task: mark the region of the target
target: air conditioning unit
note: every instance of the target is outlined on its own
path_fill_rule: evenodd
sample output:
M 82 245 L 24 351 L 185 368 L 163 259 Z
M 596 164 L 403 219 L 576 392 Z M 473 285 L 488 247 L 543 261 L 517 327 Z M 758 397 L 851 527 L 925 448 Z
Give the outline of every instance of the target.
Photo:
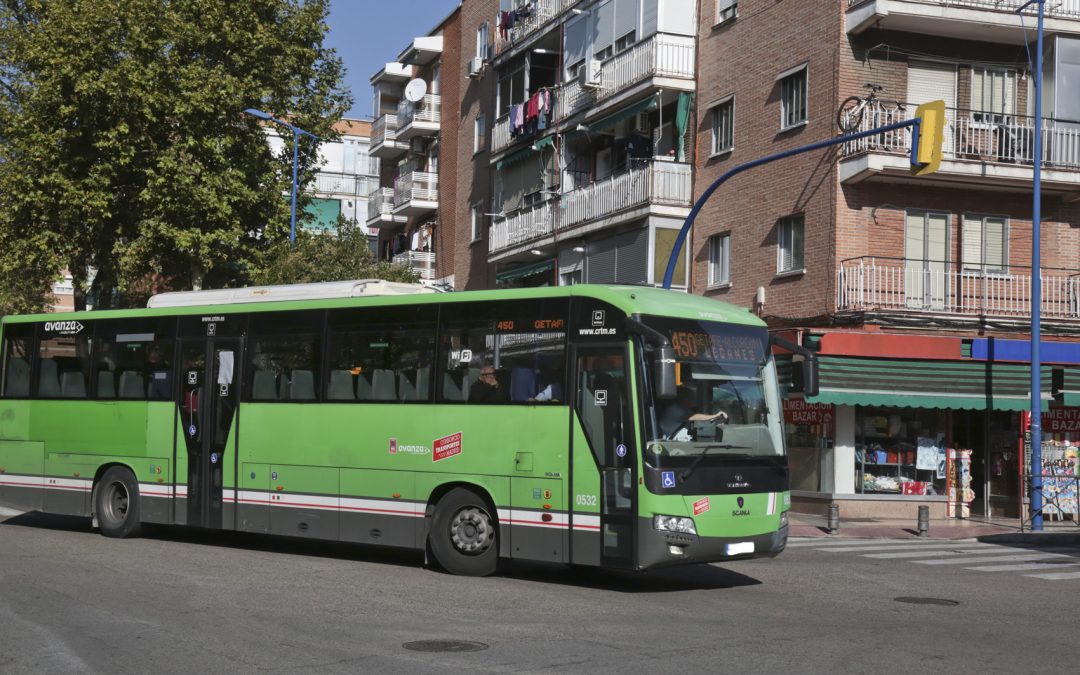
M 417 154 L 424 154 L 425 150 L 425 139 L 422 137 L 414 137 L 410 139 L 410 152 Z
M 484 58 L 477 56 L 469 60 L 468 67 L 468 76 L 471 78 L 479 77 L 482 73 L 484 65 Z
M 590 60 L 582 64 L 579 74 L 579 84 L 582 88 L 591 89 L 601 88 L 602 84 L 602 79 L 601 62 L 598 60 Z
M 640 112 L 633 117 L 632 130 L 635 132 L 647 135 L 651 133 L 652 128 L 651 125 L 650 116 L 648 112 Z

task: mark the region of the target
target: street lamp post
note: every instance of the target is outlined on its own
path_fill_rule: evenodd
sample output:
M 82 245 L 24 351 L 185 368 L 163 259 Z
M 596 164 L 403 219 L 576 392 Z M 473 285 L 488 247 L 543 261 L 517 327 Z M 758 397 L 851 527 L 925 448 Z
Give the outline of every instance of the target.
M 298 141 L 300 134 L 305 135 L 317 141 L 318 137 L 282 120 L 278 119 L 263 111 L 253 108 L 248 108 L 243 111 L 257 118 L 273 122 L 283 126 L 291 130 L 293 134 L 293 154 L 292 177 L 290 243 L 294 243 L 296 236 L 296 210 L 298 183 Z

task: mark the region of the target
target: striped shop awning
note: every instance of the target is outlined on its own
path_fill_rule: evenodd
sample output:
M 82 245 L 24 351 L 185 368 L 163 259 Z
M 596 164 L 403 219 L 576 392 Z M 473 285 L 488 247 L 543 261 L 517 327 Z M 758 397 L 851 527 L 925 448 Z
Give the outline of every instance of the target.
M 1030 369 L 1026 364 L 994 363 L 979 361 L 947 361 L 853 358 L 833 356 L 820 356 L 819 394 L 808 402 L 845 405 L 882 406 L 949 409 L 1022 411 L 1030 408 Z M 1041 371 L 1044 410 L 1048 409 L 1051 374 L 1049 366 L 1042 366 Z

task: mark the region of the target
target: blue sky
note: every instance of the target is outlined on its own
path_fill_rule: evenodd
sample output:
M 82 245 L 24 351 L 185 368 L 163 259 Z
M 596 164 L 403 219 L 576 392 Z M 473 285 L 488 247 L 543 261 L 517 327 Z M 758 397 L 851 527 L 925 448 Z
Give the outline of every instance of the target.
M 354 103 L 348 117 L 370 117 L 372 103 L 370 76 L 387 62 L 392 61 L 411 39 L 428 33 L 459 4 L 459 0 L 332 0 L 328 22 L 330 30 L 326 40 L 327 45 L 336 49 L 346 66 L 345 84 L 352 91 Z

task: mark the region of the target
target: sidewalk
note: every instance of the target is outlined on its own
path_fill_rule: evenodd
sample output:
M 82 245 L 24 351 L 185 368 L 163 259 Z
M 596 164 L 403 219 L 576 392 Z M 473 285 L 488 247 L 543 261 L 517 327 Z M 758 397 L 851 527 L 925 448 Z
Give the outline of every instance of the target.
M 1042 542 L 1063 545 L 1080 545 L 1080 528 L 1072 523 L 1047 525 L 1046 530 L 1040 533 L 1021 531 L 1019 520 L 1009 519 L 990 522 L 972 519 L 962 519 L 930 520 L 928 538 L 946 540 L 977 539 L 985 541 L 1028 543 Z M 918 539 L 917 522 L 913 520 L 881 519 L 841 519 L 839 529 L 836 534 L 830 535 L 827 530 L 827 517 L 789 512 L 789 536 L 794 537 L 817 537 L 833 539 Z

